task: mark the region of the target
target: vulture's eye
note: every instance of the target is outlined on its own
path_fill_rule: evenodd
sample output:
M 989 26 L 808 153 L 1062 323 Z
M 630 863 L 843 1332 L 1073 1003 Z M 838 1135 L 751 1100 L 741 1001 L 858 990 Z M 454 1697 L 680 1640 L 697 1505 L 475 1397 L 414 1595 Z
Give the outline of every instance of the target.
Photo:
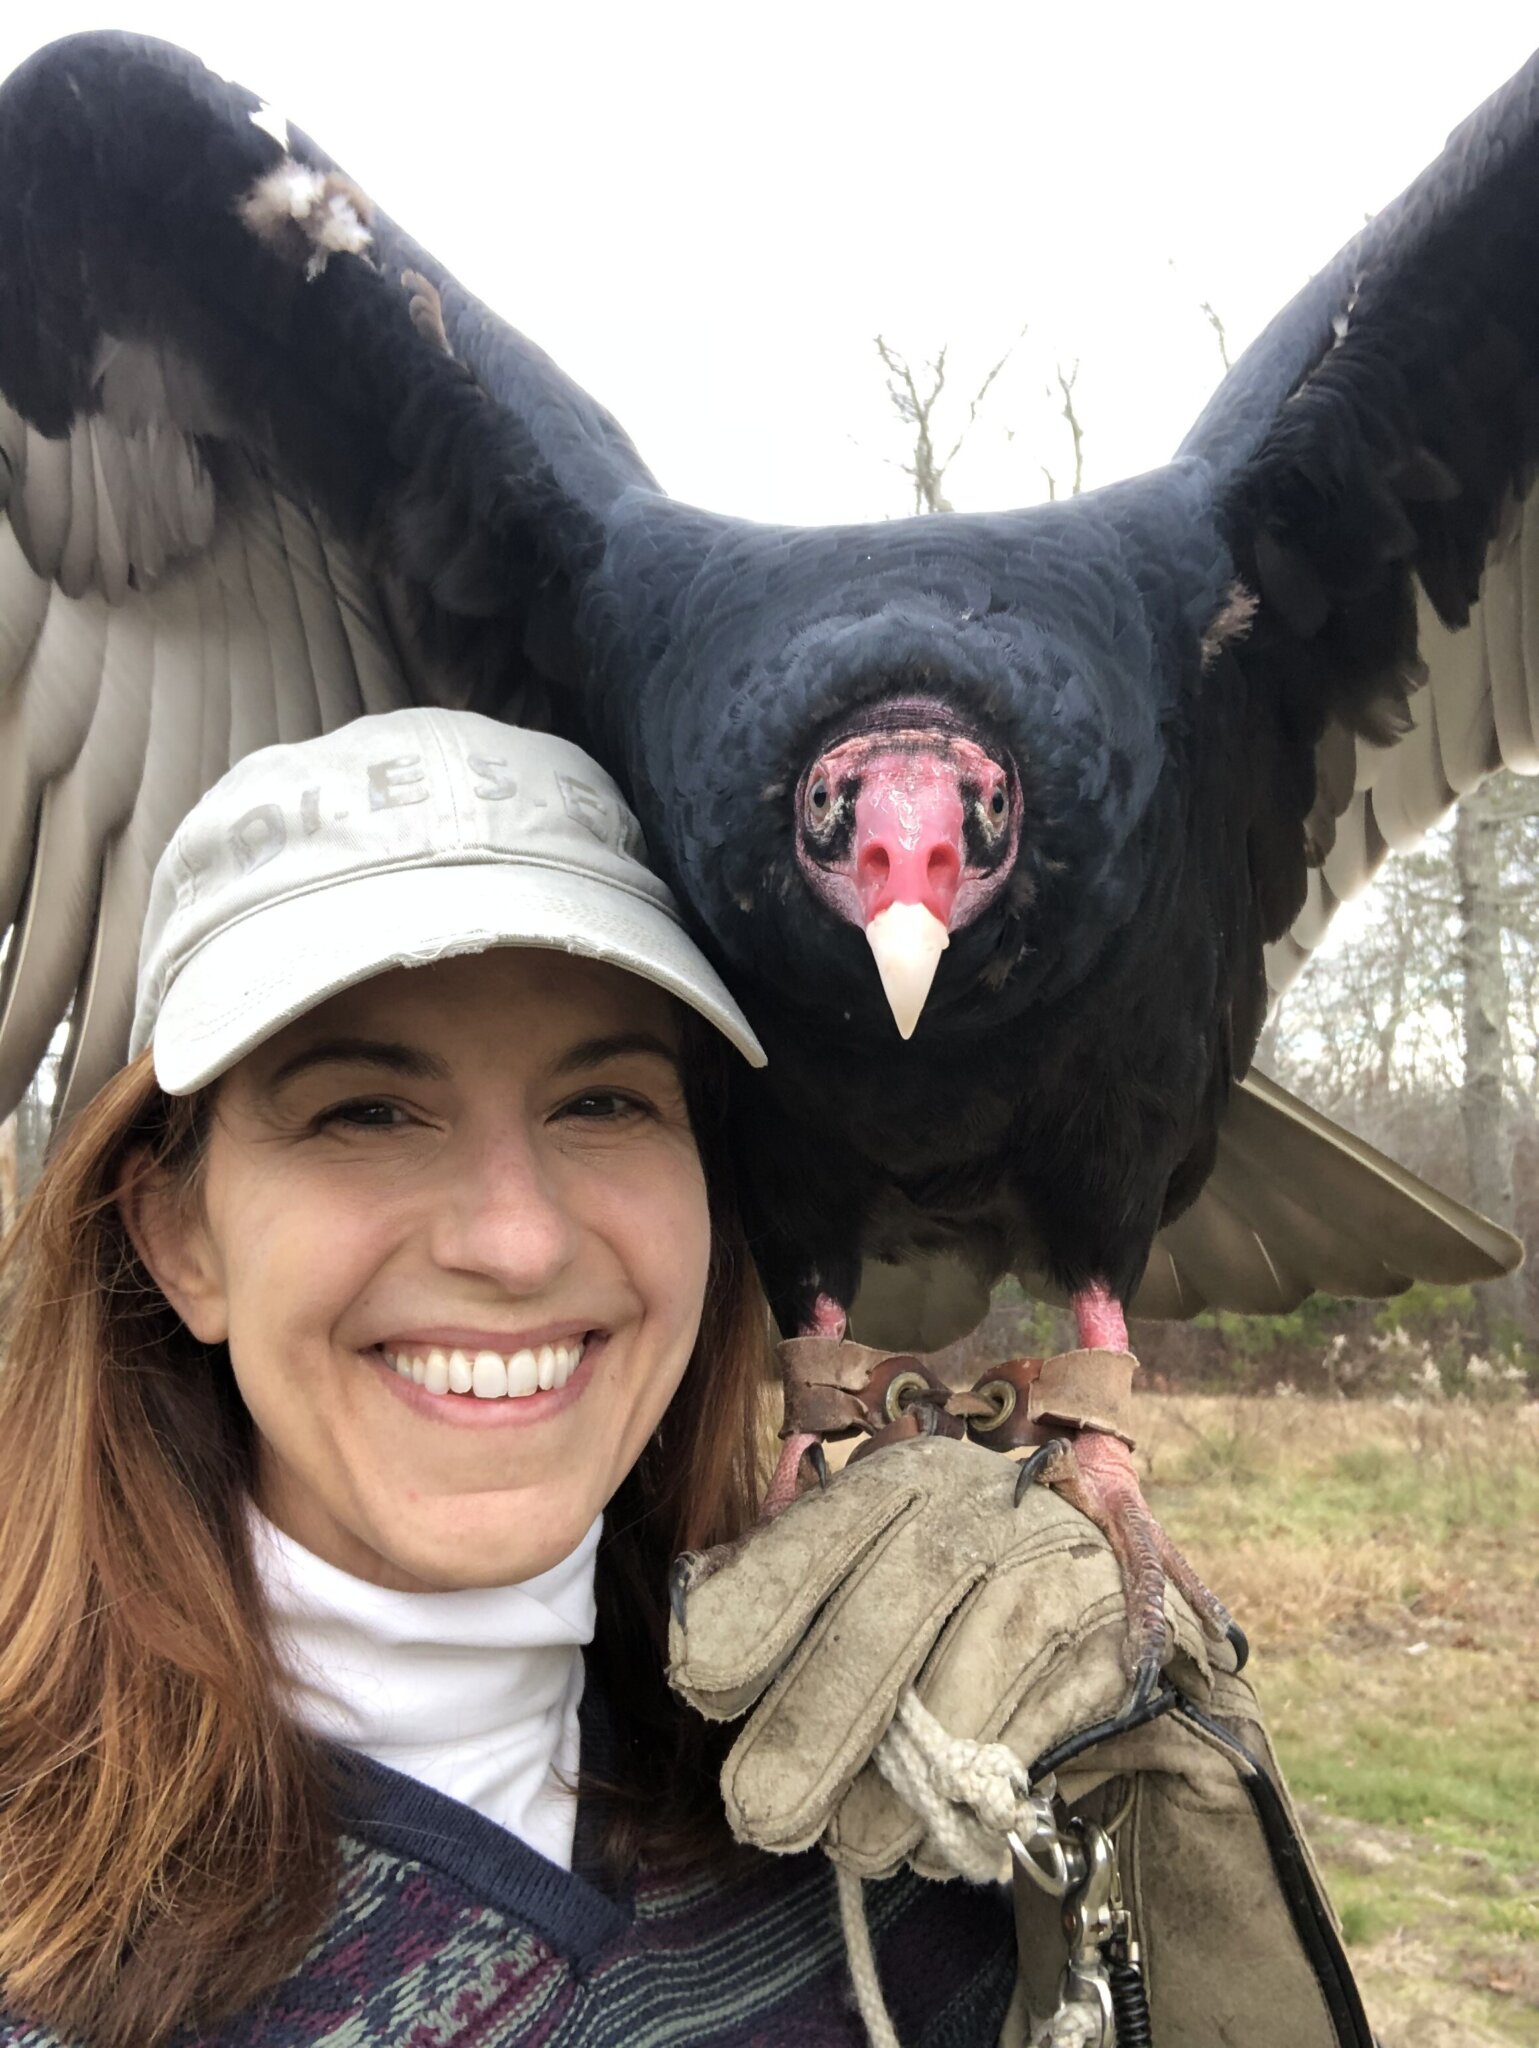
M 808 787 L 805 800 L 805 810 L 808 823 L 815 828 L 825 825 L 832 815 L 832 801 L 827 778 L 820 775 L 814 778 Z
M 977 804 L 977 815 L 989 843 L 997 841 L 1005 825 L 1008 809 L 1008 799 L 1004 787 L 1000 784 L 985 798 L 980 798 Z

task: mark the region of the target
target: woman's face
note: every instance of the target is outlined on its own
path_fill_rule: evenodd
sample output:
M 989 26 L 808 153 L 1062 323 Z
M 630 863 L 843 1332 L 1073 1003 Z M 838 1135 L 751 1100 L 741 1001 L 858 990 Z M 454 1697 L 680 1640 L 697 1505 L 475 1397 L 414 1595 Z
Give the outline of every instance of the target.
M 705 1185 L 684 1102 L 676 1010 L 663 992 L 614 968 L 548 952 L 502 950 L 390 973 L 332 999 L 246 1058 L 218 1087 L 197 1218 L 177 1223 L 164 1208 L 140 1213 L 139 1232 L 157 1279 L 197 1337 L 228 1344 L 237 1383 L 259 1433 L 258 1501 L 280 1529 L 356 1576 L 408 1590 L 514 1583 L 550 1568 L 572 1550 L 635 1461 L 678 1385 L 698 1328 L 710 1245 Z

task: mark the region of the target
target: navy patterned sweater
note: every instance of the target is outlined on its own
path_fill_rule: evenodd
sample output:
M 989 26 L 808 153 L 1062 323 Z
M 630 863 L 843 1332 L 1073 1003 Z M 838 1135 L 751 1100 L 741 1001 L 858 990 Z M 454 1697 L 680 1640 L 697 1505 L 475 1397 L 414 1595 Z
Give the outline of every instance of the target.
M 604 1891 L 592 1877 L 592 1815 L 580 1810 L 576 1869 L 566 1872 L 480 1814 L 409 1778 L 360 1759 L 345 1825 L 341 1887 L 332 1919 L 301 1968 L 256 2008 L 210 2031 L 183 2034 L 177 2048 L 698 2048 L 864 2048 L 865 2035 L 851 1998 L 831 1869 L 820 1853 L 782 1858 L 747 1852 L 723 1876 L 638 1880 L 625 1897 Z M 904 2048 L 994 2048 L 1009 1998 L 1015 1968 L 1012 1916 L 1004 1889 L 932 1884 L 907 1874 L 865 1889 L 884 1991 Z M 0 2014 L 4 2048 L 67 2048 L 59 2035 Z

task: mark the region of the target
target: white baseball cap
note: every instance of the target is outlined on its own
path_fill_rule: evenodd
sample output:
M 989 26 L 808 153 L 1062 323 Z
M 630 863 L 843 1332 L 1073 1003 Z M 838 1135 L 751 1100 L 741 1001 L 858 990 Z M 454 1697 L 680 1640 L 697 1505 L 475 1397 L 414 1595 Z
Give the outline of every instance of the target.
M 647 868 L 641 830 L 612 780 L 579 747 L 461 710 L 414 708 L 360 718 L 320 738 L 265 748 L 242 759 L 196 805 L 161 856 L 153 880 L 140 958 L 132 1053 L 153 1043 L 156 1080 L 169 1095 L 192 1094 L 321 1000 L 381 973 L 499 947 L 544 947 L 605 961 L 662 987 L 711 1022 L 756 1067 L 766 1056 L 741 1010 L 685 929 L 668 888 Z

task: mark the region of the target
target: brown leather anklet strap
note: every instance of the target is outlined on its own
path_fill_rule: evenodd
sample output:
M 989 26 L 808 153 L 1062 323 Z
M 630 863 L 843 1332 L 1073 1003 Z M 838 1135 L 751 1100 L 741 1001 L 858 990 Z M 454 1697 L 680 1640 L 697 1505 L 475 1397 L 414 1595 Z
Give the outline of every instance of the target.
M 1043 1361 L 1028 1395 L 1031 1419 L 1051 1430 L 1055 1426 L 1096 1430 L 1117 1436 L 1132 1450 L 1131 1388 L 1138 1361 L 1130 1352 L 1089 1348 L 1062 1353 Z
M 919 1434 L 967 1435 L 986 1447 L 1007 1450 L 1041 1443 L 1057 1429 L 1087 1429 L 1115 1435 L 1131 1448 L 1131 1386 L 1137 1362 L 1128 1352 L 1084 1348 L 1045 1359 L 1015 1359 L 987 1368 L 971 1389 L 952 1390 L 919 1358 L 825 1337 L 788 1339 L 778 1347 L 786 1398 L 783 1436 L 804 1433 L 836 1438 L 867 1432 L 875 1445 Z

